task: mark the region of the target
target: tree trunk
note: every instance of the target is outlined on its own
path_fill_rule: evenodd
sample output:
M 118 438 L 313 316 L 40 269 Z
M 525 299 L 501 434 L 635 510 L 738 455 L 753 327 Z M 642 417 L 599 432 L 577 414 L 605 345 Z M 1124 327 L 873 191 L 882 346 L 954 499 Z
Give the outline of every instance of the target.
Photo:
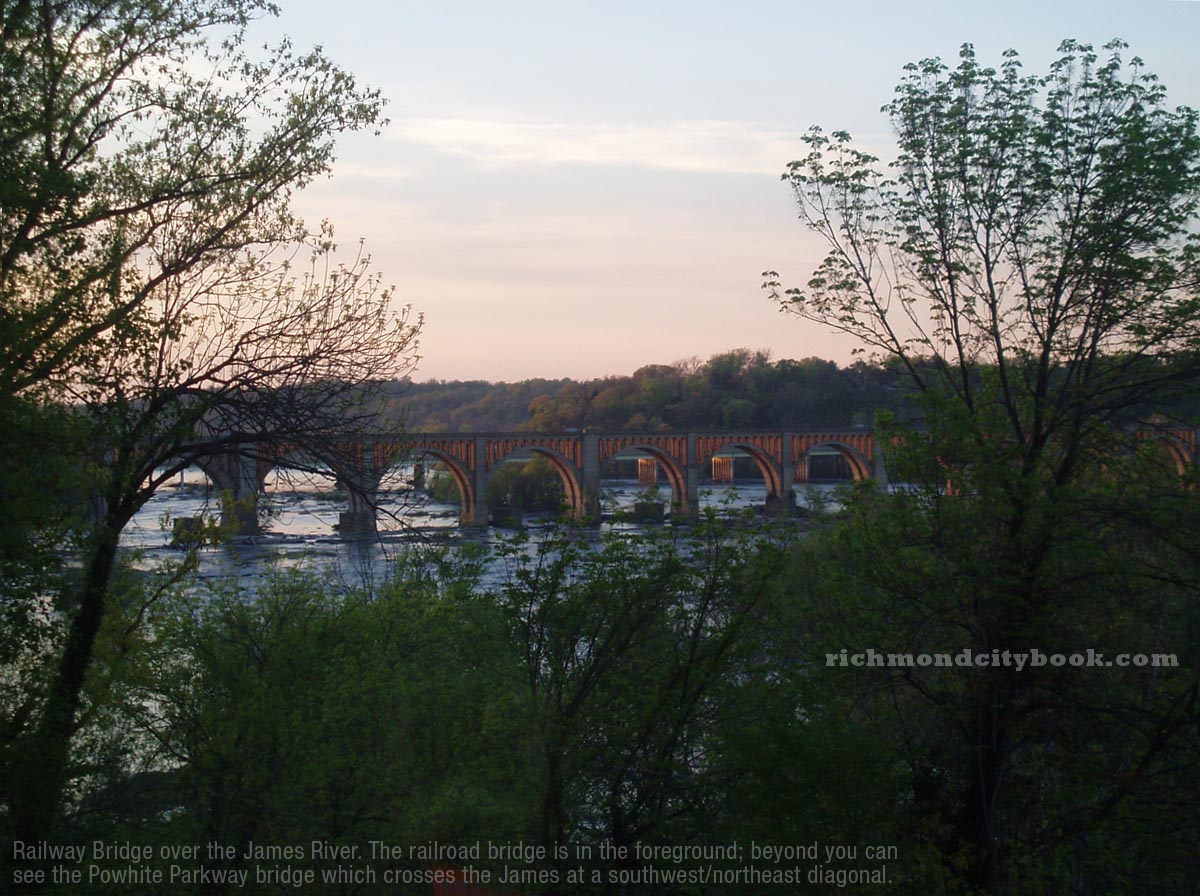
M 114 566 L 120 530 L 110 518 L 93 533 L 91 554 L 57 671 L 47 692 L 40 720 L 17 748 L 11 805 L 14 839 L 29 844 L 48 841 L 55 836 L 60 819 L 62 793 L 66 783 L 72 741 L 86 674 L 103 617 L 108 590 Z
M 969 845 L 968 879 L 980 893 L 996 894 L 1003 891 L 999 857 L 1000 832 L 995 829 L 1001 797 L 1002 777 L 1008 750 L 1006 701 L 995 682 L 989 682 L 974 706 L 975 734 L 971 741 L 970 779 L 968 783 L 964 808 L 962 832 Z
M 557 849 L 565 841 L 564 796 L 564 788 L 562 762 L 562 750 L 556 745 L 547 752 L 547 763 L 545 788 L 542 805 L 542 841 L 545 845 L 553 868 L 557 869 L 560 875 L 559 882 L 543 891 L 548 896 L 558 896 L 564 885 L 564 863 L 558 858 Z

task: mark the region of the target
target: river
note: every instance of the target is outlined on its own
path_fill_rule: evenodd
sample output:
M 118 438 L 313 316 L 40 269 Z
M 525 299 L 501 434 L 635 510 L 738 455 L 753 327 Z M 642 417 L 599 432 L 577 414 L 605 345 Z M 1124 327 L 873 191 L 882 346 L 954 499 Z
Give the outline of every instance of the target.
M 346 509 L 346 498 L 324 477 L 270 475 L 261 500 L 267 512 L 261 533 L 231 538 L 227 543 L 200 550 L 199 578 L 255 580 L 267 570 L 299 568 L 330 575 L 350 586 L 379 580 L 398 553 L 413 545 L 480 543 L 493 545 L 512 536 L 512 531 L 493 527 L 483 530 L 461 530 L 458 524 L 459 504 L 436 501 L 422 490 L 400 489 L 380 494 L 379 533 L 375 538 L 347 537 L 336 531 L 339 513 Z M 217 512 L 216 494 L 202 471 L 190 468 L 147 503 L 122 533 L 122 545 L 136 567 L 149 570 L 183 555 L 180 549 L 170 545 L 173 520 Z M 636 480 L 606 479 L 602 483 L 601 502 L 605 517 L 599 532 L 642 531 L 646 525 L 612 518 L 629 511 L 646 490 Z M 704 484 L 701 489 L 701 508 L 716 508 L 724 514 L 764 506 L 766 487 L 761 481 Z M 831 500 L 832 484 L 815 484 L 796 487 L 796 503 L 802 507 Z M 533 536 L 557 524 L 552 518 L 529 515 L 525 521 Z

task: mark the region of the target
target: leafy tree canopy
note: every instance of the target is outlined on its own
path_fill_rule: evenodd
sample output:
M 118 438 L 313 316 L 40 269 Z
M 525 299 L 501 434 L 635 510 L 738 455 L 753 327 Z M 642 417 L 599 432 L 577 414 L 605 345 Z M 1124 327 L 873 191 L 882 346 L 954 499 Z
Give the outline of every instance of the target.
M 22 669 L 22 687 L 5 700 L 0 728 L 0 798 L 8 828 L 24 841 L 43 840 L 54 832 L 71 768 L 71 750 L 94 648 L 118 578 L 117 546 L 122 529 L 171 472 L 211 454 L 214 444 L 253 465 L 264 444 L 321 444 L 351 435 L 377 420 L 376 386 L 411 370 L 419 322 L 395 305 L 364 254 L 339 263 L 328 224 L 311 231 L 290 210 L 293 192 L 329 170 L 338 134 L 380 125 L 384 100 L 320 53 L 247 45 L 246 28 L 253 19 L 277 10 L 262 0 L 80 0 L 0 0 L 0 346 L 0 415 L 6 435 L 0 489 L 16 499 L 5 505 L 0 553 L 7 622 L 0 653 Z M 48 560 L 70 533 L 79 563 L 56 577 Z M 89 513 L 60 514 L 52 497 L 69 495 Z M 54 464 L 41 464 L 47 445 L 57 448 Z
M 1195 110 L 1168 107 L 1164 88 L 1115 40 L 1102 57 L 1089 46 L 1067 40 L 1046 75 L 1024 74 L 1014 51 L 995 69 L 982 65 L 968 44 L 953 68 L 936 58 L 910 65 L 885 111 L 896 132 L 897 153 L 886 170 L 844 132 L 809 131 L 807 155 L 786 172 L 806 224 L 828 242 L 828 255 L 805 287 L 786 289 L 771 271 L 765 284 L 788 311 L 857 337 L 865 350 L 902 370 L 921 401 L 922 427 L 894 429 L 887 443 L 890 472 L 908 483 L 894 493 L 865 492 L 849 506 L 847 523 L 813 540 L 793 637 L 814 647 L 814 666 L 824 650 L 1006 655 L 1168 652 L 1179 666 L 1140 675 L 1107 667 L 1022 670 L 1001 662 L 948 672 L 915 667 L 826 674 L 825 682 L 869 727 L 882 719 L 911 782 L 910 818 L 933 858 L 922 889 L 976 893 L 1187 891 L 1179 862 L 1196 854 L 1200 818 L 1169 795 L 1196 790 L 1200 765 L 1200 680 L 1197 676 L 1195 540 L 1200 535 L 1195 466 L 1183 471 L 1161 448 L 1195 438 L 1187 422 L 1171 418 L 1200 383 L 1197 204 L 1200 199 L 1200 144 Z

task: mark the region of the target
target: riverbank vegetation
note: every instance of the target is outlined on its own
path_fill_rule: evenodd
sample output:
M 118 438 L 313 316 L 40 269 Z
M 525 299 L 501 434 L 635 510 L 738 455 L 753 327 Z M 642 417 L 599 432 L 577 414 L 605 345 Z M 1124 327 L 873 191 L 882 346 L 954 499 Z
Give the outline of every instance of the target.
M 713 517 L 691 529 L 608 539 L 565 529 L 538 543 L 519 537 L 498 549 L 507 574 L 497 581 L 483 550 L 413 552 L 378 588 L 346 592 L 313 575 L 274 576 L 250 599 L 232 583 L 205 596 L 166 594 L 148 608 L 136 635 L 122 612 L 111 615 L 94 715 L 88 717 L 79 743 L 75 801 L 59 837 L 65 843 L 155 843 L 155 856 L 135 865 L 170 873 L 159 846 L 224 843 L 233 854 L 208 864 L 232 874 L 285 865 L 317 875 L 306 893 L 344 892 L 319 878 L 333 863 L 311 850 L 312 841 L 365 854 L 370 840 L 405 846 L 405 855 L 346 864 L 420 874 L 439 864 L 406 854 L 411 844 L 529 843 L 545 850 L 543 860 L 516 863 L 563 882 L 580 865 L 589 872 L 582 883 L 541 888 L 559 892 L 610 893 L 609 875 L 645 868 L 697 868 L 700 861 L 640 861 L 635 850 L 811 836 L 813 830 L 839 844 L 888 842 L 912 853 L 891 809 L 904 784 L 879 745 L 853 729 L 816 685 L 779 623 L 788 617 L 794 545 L 789 534 L 754 518 L 723 523 Z M 176 886 L 170 892 L 274 892 L 251 882 L 245 886 Z M 300 845 L 285 861 L 262 860 L 256 848 Z M 359 892 L 429 892 L 427 885 L 362 887 Z M 499 873 L 505 863 L 485 857 L 472 865 Z M 114 885 L 90 887 L 89 892 L 127 892 Z M 838 770 L 830 749 L 850 759 Z
M 610 431 L 717 430 L 745 427 L 786 428 L 852 427 L 868 425 L 876 408 L 891 406 L 899 378 L 885 368 L 859 364 L 843 367 L 822 359 L 772 360 L 766 352 L 736 349 L 708 358 L 644 366 L 631 374 L 586 381 L 536 380 L 517 383 L 433 382 L 398 385 L 393 407 L 404 409 L 409 428 L 419 431 L 528 431 L 559 432 L 575 429 Z

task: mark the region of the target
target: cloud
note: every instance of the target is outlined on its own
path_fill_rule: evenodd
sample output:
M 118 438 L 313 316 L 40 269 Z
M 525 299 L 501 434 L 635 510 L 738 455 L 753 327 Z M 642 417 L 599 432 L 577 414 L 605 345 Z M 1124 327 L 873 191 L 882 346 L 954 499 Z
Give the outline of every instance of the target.
M 710 120 L 673 122 L 653 125 L 511 121 L 484 118 L 418 117 L 394 121 L 388 132 L 391 139 L 417 144 L 470 158 L 484 167 L 533 164 L 614 165 L 703 173 L 780 174 L 787 161 L 802 153 L 801 131 L 750 122 Z

